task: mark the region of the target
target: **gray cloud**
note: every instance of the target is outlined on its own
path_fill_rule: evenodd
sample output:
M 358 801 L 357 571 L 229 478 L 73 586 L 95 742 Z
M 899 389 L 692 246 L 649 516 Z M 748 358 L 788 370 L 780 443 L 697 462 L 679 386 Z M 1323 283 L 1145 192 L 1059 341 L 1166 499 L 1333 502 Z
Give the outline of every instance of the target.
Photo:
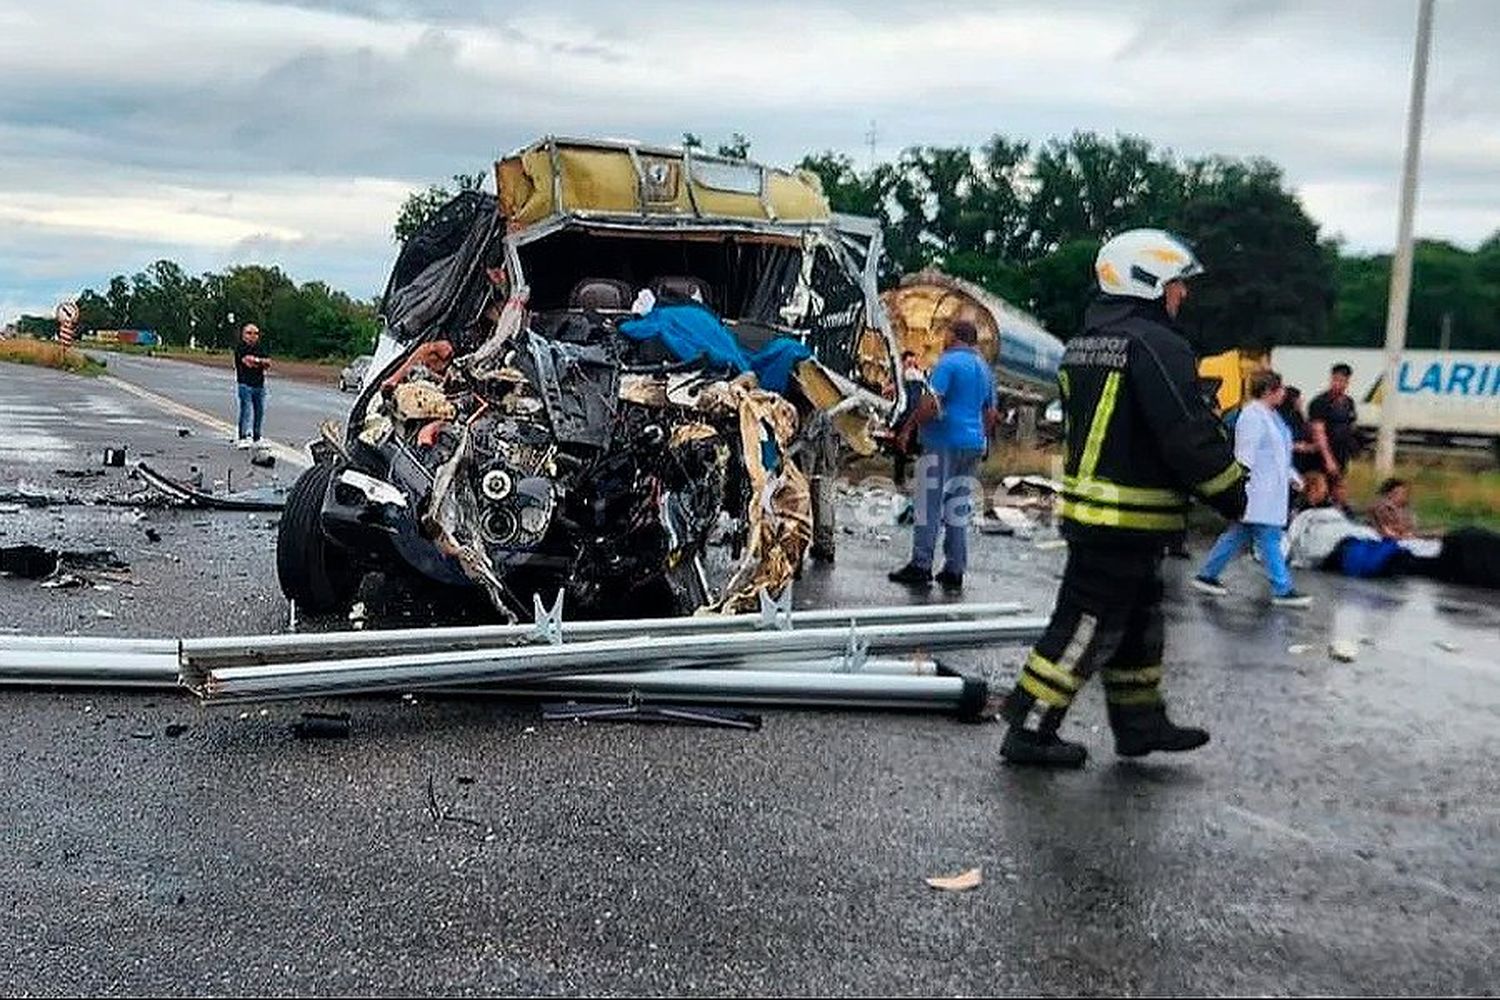
M 995 131 L 1035 141 L 1081 129 L 1139 134 L 1182 155 L 1264 155 L 1282 165 L 1321 222 L 1359 246 L 1380 246 L 1392 230 L 1414 12 L 1412 2 L 1152 2 L 1130 5 L 1073 0 L 1021 3 L 824 2 L 741 4 L 720 0 L 699 4 L 575 2 L 462 3 L 439 0 L 301 0 L 143 8 L 139 14 L 77 0 L 52 13 L 27 4 L 8 23 L 30 27 L 0 63 L 0 202 L 28 205 L 28 235 L 0 234 L 0 300 L 9 302 L 68 267 L 66 246 L 79 247 L 73 280 L 94 283 L 163 254 L 216 262 L 272 255 L 365 294 L 380 284 L 391 250 L 387 225 L 401 189 L 484 167 L 494 156 L 547 132 L 633 136 L 661 143 L 690 130 L 714 141 L 736 130 L 751 135 L 757 155 L 779 163 L 828 147 L 866 158 L 865 133 L 875 119 L 884 158 L 911 144 L 980 144 Z M 1438 10 L 1419 229 L 1473 243 L 1500 224 L 1500 62 L 1500 20 L 1489 0 L 1445 0 Z M 103 240 L 46 221 L 49 197 L 62 204 L 86 191 L 140 206 L 126 230 L 151 236 Z M 205 244 L 160 229 L 161 206 L 229 218 L 217 231 L 244 235 Z M 61 73 L 32 55 L 50 48 L 76 55 Z

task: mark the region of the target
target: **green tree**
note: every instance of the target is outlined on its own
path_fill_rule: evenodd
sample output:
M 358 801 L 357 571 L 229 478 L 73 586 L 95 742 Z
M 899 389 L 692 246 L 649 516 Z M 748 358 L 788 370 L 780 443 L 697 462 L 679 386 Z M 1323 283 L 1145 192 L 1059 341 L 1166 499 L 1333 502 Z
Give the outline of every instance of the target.
M 719 156 L 734 159 L 749 159 L 751 145 L 750 140 L 743 134 L 739 132 L 733 132 L 727 142 L 721 143 L 718 147 L 717 152 Z
M 1096 294 L 1097 288 L 1094 272 L 1094 262 L 1100 247 L 1100 241 L 1092 238 L 1080 238 L 1066 242 L 1045 256 L 1032 262 L 1027 269 L 1031 294 L 1029 305 L 1032 312 L 1051 333 L 1065 340 L 1082 331 L 1084 310 Z
M 1280 169 L 1263 159 L 1246 162 L 1217 158 L 1190 162 L 1182 172 L 1180 198 L 1161 218 L 1161 224 L 1192 242 L 1208 273 L 1197 281 L 1181 319 L 1201 353 L 1213 353 L 1234 347 L 1268 347 L 1280 344 L 1319 343 L 1325 337 L 1334 300 L 1333 248 L 1319 244 L 1317 224 L 1306 214 L 1297 198 L 1286 190 Z
M 429 185 L 425 190 L 413 192 L 405 199 L 399 209 L 393 229 L 393 238 L 399 244 L 403 244 L 416 232 L 445 204 L 461 192 L 482 190 L 487 174 L 480 172 L 472 174 L 459 173 L 452 176 L 453 188 L 446 185 Z

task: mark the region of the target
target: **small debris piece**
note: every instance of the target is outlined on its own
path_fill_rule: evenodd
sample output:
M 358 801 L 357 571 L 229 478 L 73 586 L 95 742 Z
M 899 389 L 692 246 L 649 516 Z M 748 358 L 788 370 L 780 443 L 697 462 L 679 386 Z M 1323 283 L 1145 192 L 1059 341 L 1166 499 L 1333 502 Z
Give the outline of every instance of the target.
M 179 437 L 186 437 L 191 435 L 191 429 L 185 426 L 176 426 L 176 432 Z
M 145 535 L 148 541 L 154 543 L 160 542 L 162 537 L 158 531 L 150 526 L 145 529 Z
M 101 477 L 106 474 L 103 468 L 77 469 L 71 469 L 59 468 L 54 470 L 55 474 L 63 478 L 76 479 L 89 479 Z
M 115 617 L 114 613 L 102 608 L 98 608 L 95 613 L 98 618 L 103 619 L 112 619 Z
M 59 553 L 55 550 L 44 549 L 36 545 L 24 544 L 0 548 L 0 572 L 29 579 L 38 579 L 50 576 L 58 569 Z
M 1298 656 L 1307 654 L 1312 651 L 1314 647 L 1310 644 L 1293 644 L 1288 647 L 1287 651 L 1289 654 Z
M 148 740 L 154 738 L 154 733 L 150 730 L 137 730 L 131 733 L 131 737 L 134 739 Z
M 1344 639 L 1331 642 L 1329 648 L 1330 657 L 1342 662 L 1353 662 L 1358 656 L 1359 644 L 1353 640 Z
M 23 508 L 20 504 L 10 503 L 0 504 L 0 514 L 12 514 L 19 513 Z
M 951 892 L 959 892 L 971 890 L 979 886 L 982 882 L 982 870 L 976 867 L 955 875 L 929 877 L 925 879 L 926 884 L 935 889 Z
M 259 451 L 252 454 L 250 461 L 252 465 L 264 468 L 273 468 L 277 462 L 275 456 L 268 451 Z
M 110 467 L 123 467 L 125 463 L 125 448 L 121 447 L 119 448 L 109 447 L 104 450 L 103 457 L 103 465 Z
M 167 725 L 164 731 L 166 736 L 173 738 L 183 735 L 189 728 L 187 724 L 177 723 Z
M 350 732 L 350 716 L 348 712 L 332 713 L 303 712 L 301 720 L 291 726 L 291 730 L 298 739 L 343 739 L 348 737 Z
M 1445 640 L 1438 640 L 1434 643 L 1438 648 L 1450 653 L 1460 651 L 1461 647 L 1453 642 Z

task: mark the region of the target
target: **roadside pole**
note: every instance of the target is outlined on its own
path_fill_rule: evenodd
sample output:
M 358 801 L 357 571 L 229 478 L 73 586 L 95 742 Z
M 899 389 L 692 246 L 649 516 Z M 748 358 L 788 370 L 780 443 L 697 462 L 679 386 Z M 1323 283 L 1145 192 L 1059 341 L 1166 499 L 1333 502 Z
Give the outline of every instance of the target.
M 1399 400 L 1399 369 L 1406 339 L 1413 257 L 1413 223 L 1434 0 L 1419 0 L 1419 14 L 1407 125 L 1407 133 L 1396 246 L 1393 259 L 1386 325 L 1384 387 L 1375 467 L 1380 477 L 1390 476 L 1394 466 Z

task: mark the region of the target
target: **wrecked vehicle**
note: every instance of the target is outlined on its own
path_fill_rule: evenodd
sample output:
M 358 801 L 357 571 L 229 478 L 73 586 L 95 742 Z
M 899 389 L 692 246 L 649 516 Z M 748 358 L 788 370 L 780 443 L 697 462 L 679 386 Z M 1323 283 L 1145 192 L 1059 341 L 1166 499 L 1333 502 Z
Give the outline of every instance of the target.
M 313 612 L 347 605 L 366 570 L 408 568 L 440 584 L 478 586 L 509 619 L 531 615 L 533 596 L 565 592 L 570 607 L 641 614 L 745 610 L 762 590 L 779 591 L 798 571 L 809 546 L 832 557 L 832 477 L 841 447 L 872 453 L 875 434 L 902 403 L 895 346 L 875 289 L 881 234 L 872 220 L 832 215 L 815 177 L 741 161 L 631 143 L 548 138 L 496 163 L 496 196 L 467 191 L 449 203 L 402 248 L 385 291 L 381 339 L 344 433 L 328 428 L 313 450 L 318 461 L 290 491 L 278 538 L 278 573 L 284 594 Z

